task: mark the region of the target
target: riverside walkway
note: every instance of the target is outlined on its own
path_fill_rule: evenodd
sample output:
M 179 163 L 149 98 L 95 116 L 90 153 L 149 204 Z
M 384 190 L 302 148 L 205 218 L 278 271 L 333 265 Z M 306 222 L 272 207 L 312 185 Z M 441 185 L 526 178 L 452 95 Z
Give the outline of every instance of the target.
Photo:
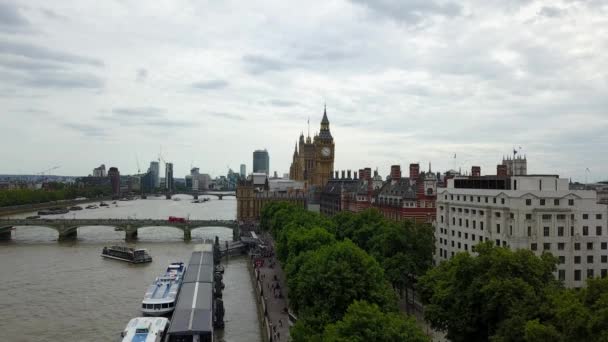
M 267 331 L 267 335 L 270 342 L 283 341 L 289 341 L 289 328 L 290 324 L 288 312 L 289 303 L 287 285 L 285 275 L 275 256 L 264 258 L 264 263 L 261 267 L 256 267 L 256 276 L 263 289 L 262 291 L 263 295 L 265 314 L 269 325 L 264 327 Z M 261 237 L 265 244 L 275 251 L 274 241 L 271 236 L 264 232 Z

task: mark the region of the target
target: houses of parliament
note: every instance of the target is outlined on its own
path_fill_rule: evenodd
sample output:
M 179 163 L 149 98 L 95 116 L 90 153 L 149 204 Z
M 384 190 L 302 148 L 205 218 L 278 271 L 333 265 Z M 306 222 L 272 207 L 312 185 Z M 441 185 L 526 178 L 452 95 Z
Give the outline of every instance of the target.
M 330 131 L 330 124 L 327 115 L 326 107 L 325 107 L 323 116 L 320 127 L 320 131 L 312 139 L 309 135 L 306 140 L 302 132 L 300 136 L 299 140 L 296 144 L 290 169 L 289 176 L 291 180 L 300 181 L 304 183 L 305 188 L 314 187 L 320 188 L 326 185 L 333 172 L 335 149 L 334 141 Z
M 284 191 L 278 191 L 266 177 L 265 183 L 256 183 L 255 179 L 242 180 L 236 189 L 237 207 L 237 219 L 242 222 L 247 222 L 259 220 L 261 211 L 265 204 L 270 202 L 281 201 L 289 202 L 301 206 L 306 206 L 309 196 L 315 192 L 320 192 L 330 179 L 334 168 L 335 145 L 330 130 L 330 125 L 325 107 L 319 131 L 312 139 L 309 135 L 306 139 L 302 133 L 295 147 L 289 174 L 290 180 L 301 183 L 301 188 Z

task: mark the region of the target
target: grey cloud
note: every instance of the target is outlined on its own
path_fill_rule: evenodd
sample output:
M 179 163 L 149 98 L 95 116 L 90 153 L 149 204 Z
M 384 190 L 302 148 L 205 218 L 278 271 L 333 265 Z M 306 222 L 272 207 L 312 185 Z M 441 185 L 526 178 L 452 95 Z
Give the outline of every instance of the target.
M 96 59 L 53 50 L 43 47 L 23 43 L 19 43 L 7 41 L 2 41 L 0 44 L 0 53 L 3 54 L 26 57 L 37 60 L 42 60 L 65 63 L 87 65 L 95 66 L 99 67 L 105 65 L 101 60 Z
M 538 14 L 541 16 L 550 17 L 558 17 L 562 15 L 562 10 L 556 7 L 547 6 L 543 6 L 545 7 L 542 7 Z
M 136 71 L 136 81 L 139 82 L 143 82 L 147 79 L 148 75 L 148 71 L 146 69 L 142 68 L 141 68 Z
M 194 122 L 185 121 L 179 120 L 171 120 L 167 118 L 162 118 L 160 119 L 148 120 L 143 122 L 143 124 L 150 126 L 160 127 L 165 128 L 184 128 L 198 126 L 198 123 Z
M 215 79 L 217 80 L 212 80 L 196 82 L 191 84 L 191 88 L 198 90 L 212 90 L 224 88 L 228 86 L 228 82 L 224 80 Z
M 354 3 L 366 7 L 376 14 L 387 17 L 400 22 L 404 22 L 408 24 L 416 24 L 426 19 L 430 16 L 435 15 L 449 17 L 454 17 L 460 15 L 462 11 L 462 7 L 456 2 L 439 2 L 435 0 L 412 0 L 408 1 L 398 0 L 349 0 Z
M 14 4 L 10 3 L 0 2 L 0 31 L 8 32 L 13 33 L 21 31 L 28 30 L 30 25 L 28 21 L 20 12 L 19 8 Z
M 216 112 L 214 113 L 209 113 L 210 115 L 215 117 L 228 119 L 233 120 L 244 120 L 244 118 L 242 116 L 234 114 L 228 113 Z
M 98 119 L 107 122 L 112 122 L 117 123 L 123 126 L 139 126 L 162 127 L 172 128 L 197 126 L 197 123 L 190 121 L 177 120 L 169 118 L 165 115 L 167 111 L 163 108 L 151 107 L 120 107 L 116 108 L 112 108 L 111 115 L 103 115 L 98 117 Z
M 42 8 L 41 10 L 40 8 L 40 12 L 46 16 L 47 18 L 55 20 L 67 20 L 68 18 L 69 17 L 60 14 L 50 9 L 46 8 Z
M 104 84 L 103 80 L 94 75 L 82 73 L 60 72 L 38 72 L 26 76 L 19 81 L 20 84 L 37 88 L 75 88 L 98 89 L 103 88 Z
M 274 99 L 269 101 L 271 105 L 278 107 L 290 107 L 298 105 L 298 103 L 293 101 L 285 100 Z
M 107 134 L 104 128 L 88 124 L 74 123 L 64 123 L 63 126 L 72 129 L 81 133 L 86 136 L 102 137 L 107 135 Z
M 275 71 L 280 71 L 286 69 L 288 65 L 281 60 L 261 55 L 245 55 L 242 59 L 245 64 L 248 71 L 252 74 L 261 74 L 266 72 Z
M 135 117 L 160 117 L 167 111 L 161 108 L 151 107 L 119 107 L 111 109 L 115 117 L 121 116 L 130 117 L 128 118 Z

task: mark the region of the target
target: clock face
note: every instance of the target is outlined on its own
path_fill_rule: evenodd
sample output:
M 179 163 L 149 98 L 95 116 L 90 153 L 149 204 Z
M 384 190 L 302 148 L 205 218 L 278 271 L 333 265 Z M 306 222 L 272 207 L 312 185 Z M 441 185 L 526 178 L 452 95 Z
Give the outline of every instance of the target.
M 331 154 L 331 149 L 328 147 L 323 147 L 321 151 L 321 154 L 325 157 L 329 157 Z

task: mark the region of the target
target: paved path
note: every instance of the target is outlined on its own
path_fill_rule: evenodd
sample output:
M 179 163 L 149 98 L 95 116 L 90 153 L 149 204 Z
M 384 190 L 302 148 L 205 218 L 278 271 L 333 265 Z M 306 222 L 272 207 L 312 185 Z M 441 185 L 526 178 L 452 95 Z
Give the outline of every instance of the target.
M 272 325 L 271 341 L 289 341 L 289 320 L 288 315 L 285 311 L 288 306 L 288 294 L 285 275 L 275 257 L 266 258 L 263 266 L 259 268 L 260 272 L 260 280 L 262 284 L 267 307 L 267 311 L 269 319 Z M 268 234 L 264 233 L 261 238 L 275 251 L 274 242 Z M 274 289 L 278 286 L 278 289 Z

